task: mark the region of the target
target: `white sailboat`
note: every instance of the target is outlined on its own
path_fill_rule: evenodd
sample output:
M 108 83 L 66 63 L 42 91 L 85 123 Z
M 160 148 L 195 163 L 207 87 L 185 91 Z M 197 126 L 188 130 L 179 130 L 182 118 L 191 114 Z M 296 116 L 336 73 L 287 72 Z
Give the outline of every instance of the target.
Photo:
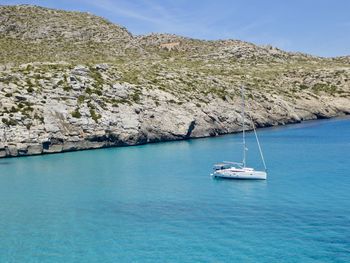
M 247 150 L 245 136 L 245 102 L 244 87 L 242 86 L 242 118 L 243 152 L 243 162 L 234 162 L 226 161 L 214 165 L 214 173 L 212 173 L 212 176 L 220 178 L 237 179 L 244 179 L 267 180 L 267 171 L 265 162 L 264 158 L 258 137 L 256 131 L 254 123 L 252 120 L 253 128 L 260 154 L 265 170 L 266 171 L 257 171 L 253 168 L 247 167 L 246 164 L 246 154 Z

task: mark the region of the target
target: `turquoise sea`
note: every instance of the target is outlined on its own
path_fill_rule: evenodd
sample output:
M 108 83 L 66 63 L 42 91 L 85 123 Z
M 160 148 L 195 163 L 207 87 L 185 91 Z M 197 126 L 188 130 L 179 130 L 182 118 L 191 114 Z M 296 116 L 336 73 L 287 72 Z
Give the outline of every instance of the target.
M 115 148 L 41 156 L 0 160 L 0 262 L 201 262 L 350 262 L 350 119 L 334 119 L 259 130 L 260 138 L 269 170 L 268 181 L 213 180 L 209 175 L 213 164 L 220 160 L 241 160 L 241 134 L 218 137 L 121 148 Z M 248 164 L 262 167 L 252 133 L 248 133 Z

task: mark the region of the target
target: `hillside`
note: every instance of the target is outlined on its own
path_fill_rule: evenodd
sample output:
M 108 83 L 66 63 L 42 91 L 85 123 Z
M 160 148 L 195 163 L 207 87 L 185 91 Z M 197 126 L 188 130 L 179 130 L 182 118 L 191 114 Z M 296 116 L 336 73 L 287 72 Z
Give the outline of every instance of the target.
M 99 17 L 86 13 L 63 11 L 31 6 L 0 6 L 0 140 L 0 157 L 16 156 L 125 145 L 217 135 L 240 131 L 240 86 L 245 85 L 247 89 L 248 110 L 257 126 L 262 127 L 297 122 L 310 119 L 335 117 L 350 113 L 350 64 L 349 57 L 329 58 L 314 57 L 306 54 L 286 52 L 270 46 L 263 47 L 237 40 L 206 41 L 165 34 L 153 34 L 145 36 L 134 36 L 124 28 Z

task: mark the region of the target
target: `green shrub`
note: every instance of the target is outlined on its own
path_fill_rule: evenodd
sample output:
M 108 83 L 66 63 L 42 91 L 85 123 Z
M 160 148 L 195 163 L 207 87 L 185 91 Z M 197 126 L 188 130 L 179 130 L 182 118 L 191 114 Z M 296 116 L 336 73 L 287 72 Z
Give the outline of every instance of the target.
M 96 122 L 98 122 L 98 121 L 101 117 L 101 115 L 97 114 L 93 108 L 90 108 L 90 114 L 92 119 Z
M 11 119 L 2 118 L 2 122 L 6 125 L 9 126 L 13 126 L 17 125 L 17 121 L 13 119 L 9 118 Z
M 329 94 L 333 94 L 337 91 L 337 87 L 334 85 L 327 84 L 321 83 L 316 83 L 312 88 L 312 89 L 315 93 L 324 92 Z
M 103 94 L 101 90 L 97 89 L 93 89 L 95 90 L 91 91 L 99 96 L 103 96 L 101 95 Z
M 28 94 L 29 93 L 35 92 L 34 91 L 33 87 L 28 87 L 27 90 Z
M 71 90 L 72 89 L 67 83 L 63 88 L 63 90 L 67 92 Z
M 138 102 L 140 102 L 141 98 L 140 99 L 140 94 L 137 92 L 136 92 L 132 94 L 131 97 L 132 100 L 137 103 Z
M 92 94 L 92 91 L 89 87 L 85 89 L 85 92 L 90 95 Z
M 80 95 L 78 98 L 78 104 L 80 104 L 84 103 L 84 101 L 86 97 L 84 95 Z
M 299 88 L 302 90 L 308 89 L 309 87 L 309 86 L 302 84 L 300 84 Z
M 64 81 L 63 80 L 59 80 L 57 83 L 58 86 L 62 86 L 64 83 Z
M 127 103 L 127 104 L 131 105 L 131 102 L 125 99 L 111 99 L 112 106 L 115 107 L 119 107 L 119 104 L 123 104 Z
M 18 110 L 16 107 L 12 106 L 10 110 L 10 112 L 14 113 L 19 111 Z
M 96 68 L 90 67 L 90 77 L 94 79 L 94 83 L 91 85 L 96 89 L 102 89 L 104 82 L 104 80 L 101 74 Z
M 81 118 L 81 113 L 80 113 L 78 108 L 77 108 L 71 113 L 72 117 L 80 119 L 78 118 Z

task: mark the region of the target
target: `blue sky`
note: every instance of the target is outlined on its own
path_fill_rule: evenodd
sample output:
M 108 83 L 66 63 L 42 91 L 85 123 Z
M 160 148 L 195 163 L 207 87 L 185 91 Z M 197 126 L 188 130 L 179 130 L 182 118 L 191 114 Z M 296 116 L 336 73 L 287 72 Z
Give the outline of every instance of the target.
M 49 0 L 45 1 L 39 0 L 0 0 L 0 4 L 31 4 L 68 10 L 87 11 L 106 18 L 113 22 L 124 26 L 134 34 L 147 34 L 153 32 L 165 32 L 203 39 L 238 39 L 260 44 L 270 44 L 289 51 L 299 51 L 321 56 L 333 56 L 350 55 L 350 0 L 211 0 L 97 0 L 93 1 L 83 0 Z

